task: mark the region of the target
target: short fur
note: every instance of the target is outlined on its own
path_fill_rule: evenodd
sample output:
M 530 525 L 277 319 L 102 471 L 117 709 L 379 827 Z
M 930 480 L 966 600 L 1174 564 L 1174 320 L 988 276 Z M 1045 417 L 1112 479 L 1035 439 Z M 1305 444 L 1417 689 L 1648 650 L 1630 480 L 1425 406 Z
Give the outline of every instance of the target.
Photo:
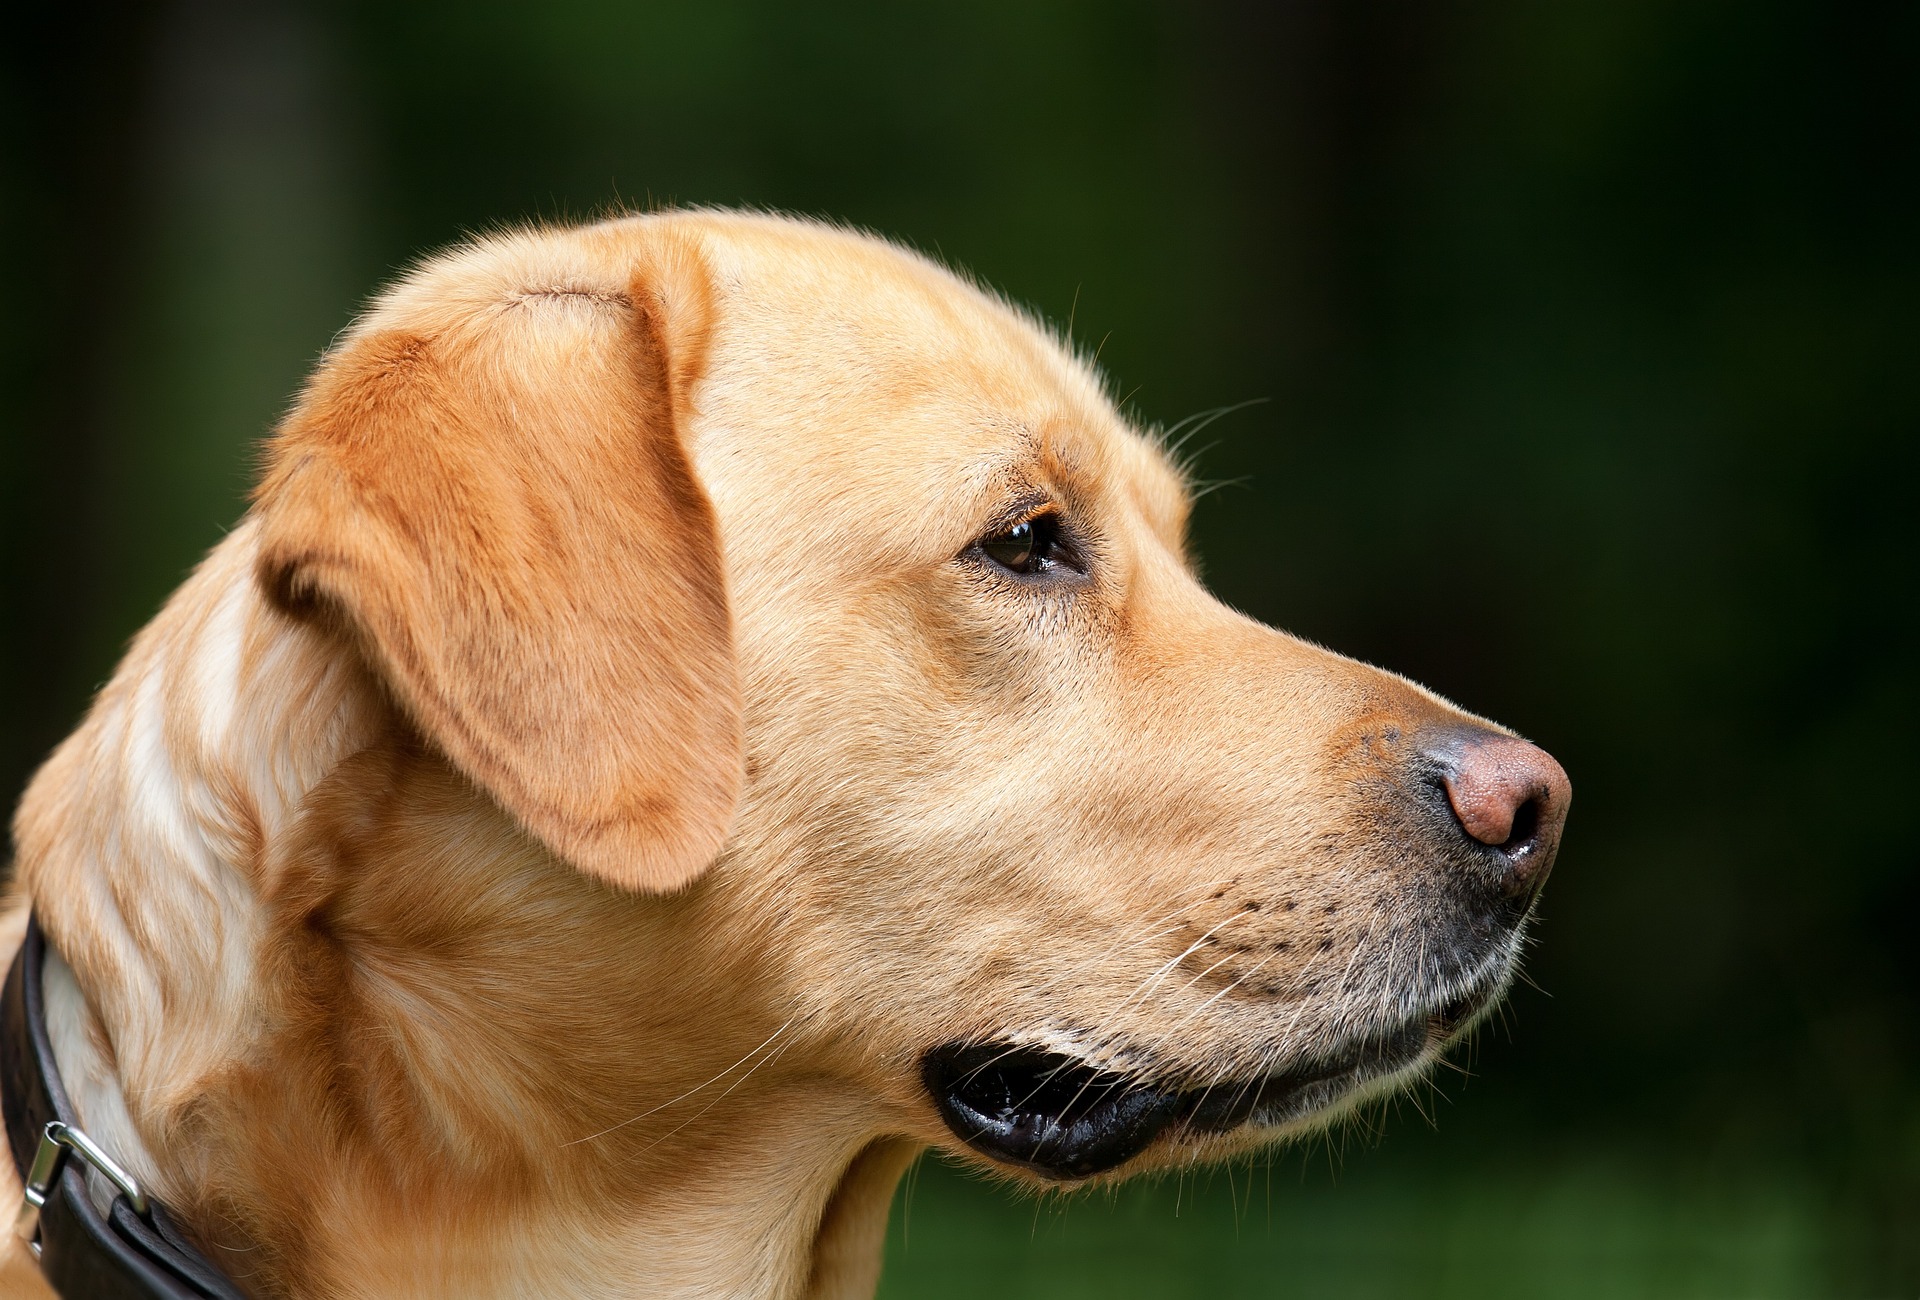
M 29 899 L 65 960 L 51 972 L 55 1047 L 87 1128 L 147 1181 L 224 1266 L 261 1296 L 862 1296 L 873 1290 L 894 1182 L 927 1144 L 985 1165 L 948 1134 L 919 1080 L 919 1056 L 939 1042 L 1004 1039 L 1195 1087 L 1265 1071 L 1376 1020 L 1506 976 L 1519 936 L 1477 966 L 1430 945 L 1438 864 L 1411 847 L 1400 808 L 1408 736 L 1465 717 L 1414 685 L 1256 624 L 1206 594 L 1185 553 L 1186 490 L 1162 449 L 1118 415 L 1091 368 L 1006 305 L 920 257 L 843 230 L 758 215 L 671 213 L 488 238 L 432 261 L 385 294 L 328 354 L 273 441 L 253 508 L 143 632 L 79 729 L 36 776 L 17 815 L 18 882 L 0 953 L 10 960 Z M 972 544 L 1044 502 L 1070 520 L 1088 561 L 1083 583 L 1023 583 L 983 562 Z M 1240 1152 L 1292 1129 L 1165 1138 L 1114 1175 Z M 0 1271 L 24 1295 L 37 1284 L 16 1244 Z

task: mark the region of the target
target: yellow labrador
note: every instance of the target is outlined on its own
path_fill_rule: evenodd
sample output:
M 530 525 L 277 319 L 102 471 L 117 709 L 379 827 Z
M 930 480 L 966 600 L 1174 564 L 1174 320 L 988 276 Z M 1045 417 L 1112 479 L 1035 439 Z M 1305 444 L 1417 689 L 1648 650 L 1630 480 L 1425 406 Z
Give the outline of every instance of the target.
M 1118 416 L 1092 369 L 1018 312 L 935 265 L 870 237 L 776 217 L 693 212 L 491 237 L 432 261 L 382 297 L 325 358 L 272 443 L 252 510 L 159 614 L 21 804 L 10 958 L 30 903 L 56 952 L 44 972 L 54 1054 L 84 1125 L 249 1292 L 304 1297 L 862 1296 L 873 1289 L 895 1179 L 926 1145 L 1046 1184 L 1117 1178 L 1266 1145 L 1415 1075 L 1502 992 L 1560 833 L 1570 788 L 1551 757 L 1403 680 L 1268 629 L 1210 598 L 1185 554 L 1186 491 L 1162 449 Z M 32 1260 L 11 1237 L 3 1275 L 31 1286 Z

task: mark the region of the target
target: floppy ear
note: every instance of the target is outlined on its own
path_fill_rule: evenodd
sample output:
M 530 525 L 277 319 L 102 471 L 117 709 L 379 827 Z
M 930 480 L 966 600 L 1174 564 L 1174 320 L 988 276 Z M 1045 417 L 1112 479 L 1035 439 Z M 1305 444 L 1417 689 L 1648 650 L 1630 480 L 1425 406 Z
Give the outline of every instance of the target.
M 705 271 L 689 255 L 656 259 L 625 284 L 590 286 L 552 270 L 517 282 L 480 249 L 439 264 L 396 292 L 319 371 L 269 447 L 267 472 L 255 498 L 262 529 L 257 574 L 270 596 L 291 613 L 342 621 L 414 721 L 445 755 L 562 859 L 611 884 L 633 890 L 670 890 L 697 876 L 726 840 L 741 782 L 740 706 L 730 620 L 713 508 L 690 465 L 680 432 L 704 354 L 710 308 Z

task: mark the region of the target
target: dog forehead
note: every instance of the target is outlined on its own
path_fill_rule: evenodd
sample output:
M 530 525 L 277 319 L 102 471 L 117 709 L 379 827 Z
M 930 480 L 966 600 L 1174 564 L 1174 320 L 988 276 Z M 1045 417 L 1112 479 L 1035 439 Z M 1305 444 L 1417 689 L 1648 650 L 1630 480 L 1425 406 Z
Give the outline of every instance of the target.
M 878 239 L 824 227 L 762 218 L 725 217 L 702 231 L 717 286 L 715 330 L 690 432 L 696 460 L 723 516 L 749 513 L 810 530 L 885 523 L 902 556 L 947 548 L 976 528 L 1006 497 L 1037 492 L 1069 494 L 1087 507 L 1133 511 L 1172 545 L 1179 546 L 1187 508 L 1184 481 L 1157 446 L 1132 429 L 1113 408 L 1097 375 L 1033 320 L 943 268 Z

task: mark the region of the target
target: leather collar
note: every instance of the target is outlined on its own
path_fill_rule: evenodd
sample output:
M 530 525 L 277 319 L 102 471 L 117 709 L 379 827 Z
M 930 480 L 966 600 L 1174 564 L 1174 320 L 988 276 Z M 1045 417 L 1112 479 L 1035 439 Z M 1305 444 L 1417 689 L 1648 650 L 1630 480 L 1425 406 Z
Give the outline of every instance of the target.
M 26 937 L 0 993 L 0 1097 L 15 1166 L 29 1194 L 16 1230 L 37 1247 L 40 1269 L 55 1293 L 76 1300 L 245 1300 L 244 1293 L 178 1231 L 159 1204 L 151 1200 L 81 1130 L 58 1073 L 45 1022 L 42 974 L 48 945 L 35 917 L 29 916 Z M 85 1169 L 90 1164 L 118 1188 L 105 1216 L 89 1196 Z

